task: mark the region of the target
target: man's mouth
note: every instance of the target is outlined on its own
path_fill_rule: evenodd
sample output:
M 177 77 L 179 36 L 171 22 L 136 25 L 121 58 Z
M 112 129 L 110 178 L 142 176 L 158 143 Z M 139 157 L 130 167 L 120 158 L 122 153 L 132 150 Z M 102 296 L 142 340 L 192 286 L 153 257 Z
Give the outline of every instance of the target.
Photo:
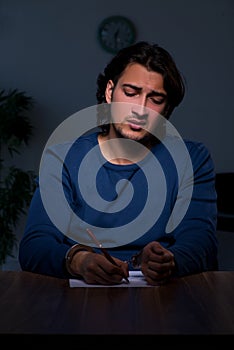
M 139 130 L 143 128 L 144 128 L 145 124 L 146 126 L 146 122 L 145 120 L 141 120 L 134 118 L 130 118 L 132 119 L 128 119 L 127 122 L 127 123 L 131 129 L 135 130 Z

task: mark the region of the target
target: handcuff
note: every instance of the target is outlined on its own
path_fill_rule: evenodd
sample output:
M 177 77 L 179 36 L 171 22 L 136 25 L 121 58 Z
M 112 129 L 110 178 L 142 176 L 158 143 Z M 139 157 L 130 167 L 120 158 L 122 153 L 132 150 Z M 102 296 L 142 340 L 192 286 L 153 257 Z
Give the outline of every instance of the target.
M 81 251 L 85 251 L 94 252 L 94 251 L 91 247 L 84 245 L 80 244 L 76 244 L 71 247 L 71 248 L 67 250 L 65 257 L 65 263 L 66 269 L 70 275 L 71 275 L 74 277 L 81 277 L 78 275 L 73 272 L 72 273 L 71 266 L 72 260 L 75 255 L 76 254 Z
M 142 249 L 141 251 L 133 255 L 132 256 L 130 260 L 131 266 L 132 264 L 133 269 L 139 269 L 141 268 L 142 256 Z

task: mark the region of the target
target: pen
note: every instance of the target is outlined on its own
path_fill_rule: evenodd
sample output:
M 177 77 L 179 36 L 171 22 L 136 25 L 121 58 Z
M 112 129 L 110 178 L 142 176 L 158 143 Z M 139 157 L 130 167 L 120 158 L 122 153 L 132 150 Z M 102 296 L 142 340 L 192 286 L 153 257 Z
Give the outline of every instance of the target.
M 113 264 L 113 265 L 118 266 L 118 264 L 116 262 L 108 252 L 97 239 L 93 232 L 88 228 L 86 230 L 89 235 L 95 243 L 100 249 L 104 255 L 107 259 L 109 261 Z M 128 278 L 124 277 L 125 280 L 128 284 L 129 282 Z

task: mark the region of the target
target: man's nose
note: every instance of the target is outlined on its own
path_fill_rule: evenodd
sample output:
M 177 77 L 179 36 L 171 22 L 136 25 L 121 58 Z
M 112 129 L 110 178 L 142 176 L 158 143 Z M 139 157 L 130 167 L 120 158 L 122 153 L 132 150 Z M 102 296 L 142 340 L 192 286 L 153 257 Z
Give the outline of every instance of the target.
M 139 99 L 137 103 L 133 105 L 132 110 L 132 112 L 139 115 L 139 116 L 147 114 L 146 102 L 146 98 L 143 97 Z

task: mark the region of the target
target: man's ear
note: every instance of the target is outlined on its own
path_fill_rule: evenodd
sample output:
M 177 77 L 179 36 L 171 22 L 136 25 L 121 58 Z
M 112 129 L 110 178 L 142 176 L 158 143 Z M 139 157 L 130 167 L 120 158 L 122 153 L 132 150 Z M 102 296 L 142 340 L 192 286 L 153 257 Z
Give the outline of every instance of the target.
M 112 95 L 114 87 L 114 84 L 112 80 L 109 80 L 106 87 L 105 94 L 106 99 L 107 103 L 111 103 L 112 99 Z

